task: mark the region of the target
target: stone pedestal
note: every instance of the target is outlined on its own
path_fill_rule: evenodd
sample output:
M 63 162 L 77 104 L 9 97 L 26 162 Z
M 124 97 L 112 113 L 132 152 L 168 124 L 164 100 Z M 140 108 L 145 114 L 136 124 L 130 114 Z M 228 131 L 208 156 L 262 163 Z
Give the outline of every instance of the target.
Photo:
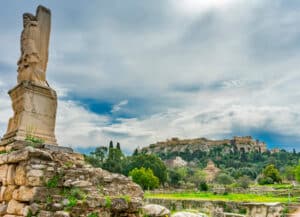
M 24 141 L 27 136 L 38 138 L 43 140 L 45 144 L 57 145 L 55 135 L 55 125 L 57 105 L 57 96 L 55 91 L 49 87 L 35 84 L 32 82 L 24 81 L 8 92 L 12 101 L 13 112 L 14 110 L 14 116 L 10 118 L 6 134 L 3 137 L 0 144 L 1 146 L 9 144 L 15 141 Z

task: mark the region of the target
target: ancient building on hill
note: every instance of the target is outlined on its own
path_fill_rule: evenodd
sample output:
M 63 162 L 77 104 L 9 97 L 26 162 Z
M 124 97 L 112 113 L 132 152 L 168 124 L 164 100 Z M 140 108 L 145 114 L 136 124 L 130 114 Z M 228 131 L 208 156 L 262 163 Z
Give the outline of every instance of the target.
M 208 152 L 212 149 L 216 147 L 222 147 L 224 152 L 236 151 L 247 152 L 257 151 L 262 152 L 267 152 L 267 147 L 265 143 L 258 140 L 254 140 L 251 136 L 241 137 L 236 136 L 232 139 L 216 140 L 210 140 L 205 138 L 189 139 L 185 139 L 173 138 L 169 140 L 155 143 L 150 145 L 146 147 L 141 150 L 142 152 L 151 153 L 170 153 L 175 152 L 177 153 L 189 151 L 190 152 L 199 151 Z
M 203 170 L 206 175 L 206 177 L 205 177 L 207 182 L 209 183 L 213 182 L 213 181 L 221 170 L 215 166 L 214 162 L 210 160 L 209 160 L 205 169 L 204 167 L 204 170 Z

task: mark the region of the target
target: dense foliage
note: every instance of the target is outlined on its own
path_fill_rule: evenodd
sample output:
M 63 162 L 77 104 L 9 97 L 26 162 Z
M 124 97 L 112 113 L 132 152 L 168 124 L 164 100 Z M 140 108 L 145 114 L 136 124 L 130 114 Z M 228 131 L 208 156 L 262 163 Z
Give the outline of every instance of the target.
M 120 143 L 117 143 L 117 145 L 115 148 L 111 140 L 108 147 L 101 146 L 96 148 L 95 151 L 91 152 L 90 155 L 85 156 L 86 161 L 95 167 L 100 167 L 111 172 L 117 173 L 121 173 L 129 177 L 131 170 L 143 168 L 148 172 L 150 172 L 146 169 L 150 169 L 154 176 L 158 178 L 158 184 L 164 184 L 167 179 L 167 169 L 163 161 L 158 157 L 154 155 L 139 154 L 135 154 L 131 156 L 125 157 L 122 152 Z
M 153 189 L 160 185 L 173 187 L 196 188 L 202 191 L 207 191 L 209 187 L 206 178 L 206 174 L 202 171 L 206 166 L 208 161 L 212 160 L 221 171 L 214 179 L 213 183 L 226 186 L 230 185 L 243 188 L 248 188 L 250 184 L 257 182 L 260 184 L 269 184 L 280 183 L 284 181 L 300 180 L 300 154 L 295 151 L 289 152 L 282 150 L 277 153 L 272 153 L 268 151 L 263 153 L 259 152 L 249 152 L 233 150 L 229 152 L 222 148 L 222 146 L 213 148 L 208 152 L 198 151 L 191 152 L 188 150 L 178 153 L 166 153 L 162 152 L 157 155 L 159 156 L 142 153 L 135 150 L 132 156 L 126 156 L 122 153 L 121 146 L 118 142 L 115 148 L 112 140 L 107 147 L 102 146 L 98 147 L 88 155 L 85 156 L 87 161 L 95 167 L 100 167 L 111 172 L 121 173 L 127 176 L 132 176 L 134 181 L 141 185 L 145 189 Z M 176 168 L 167 168 L 162 160 L 173 158 L 179 156 L 189 163 L 189 166 Z
M 225 152 L 223 146 L 213 148 L 208 152 L 206 152 L 199 150 L 192 152 L 188 150 L 181 152 L 174 152 L 166 153 L 162 152 L 157 155 L 164 160 L 169 159 L 179 156 L 183 159 L 188 162 L 193 162 L 201 169 L 205 168 L 207 164 L 208 160 L 212 160 L 216 165 L 216 166 L 235 179 L 245 176 L 247 176 L 254 180 L 261 174 L 263 169 L 267 166 L 273 164 L 280 172 L 280 173 L 285 179 L 292 180 L 294 179 L 295 171 L 295 167 L 298 163 L 300 158 L 300 154 L 295 151 L 291 152 L 288 152 L 284 150 L 281 150 L 277 153 L 272 153 L 269 151 L 262 153 L 257 151 L 253 152 L 236 151 Z

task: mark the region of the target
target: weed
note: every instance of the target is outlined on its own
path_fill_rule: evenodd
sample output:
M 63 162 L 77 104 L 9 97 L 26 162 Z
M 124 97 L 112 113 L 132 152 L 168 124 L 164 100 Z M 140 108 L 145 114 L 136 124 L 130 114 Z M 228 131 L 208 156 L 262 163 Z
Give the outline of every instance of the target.
M 48 195 L 46 199 L 46 203 L 48 204 L 52 204 L 53 203 L 53 199 L 51 195 Z
M 130 203 L 131 199 L 132 198 L 128 195 L 125 195 L 121 197 L 127 202 L 125 203 Z
M 111 208 L 112 204 L 112 201 L 110 197 L 108 196 L 106 197 L 105 198 L 105 207 L 110 208 Z
M 29 210 L 26 216 L 27 217 L 32 217 L 33 215 L 32 211 L 30 210 Z
M 64 163 L 64 167 L 68 168 L 72 168 L 74 164 L 72 163 L 74 162 L 68 161 Z
M 56 174 L 58 175 L 53 176 L 52 178 L 47 181 L 46 186 L 46 187 L 50 188 L 54 188 L 58 187 L 58 186 L 60 179 L 60 175 Z
M 98 186 L 97 184 L 97 189 L 100 195 L 103 195 L 104 188 L 103 185 L 99 184 Z
M 88 214 L 88 216 L 86 217 L 99 217 L 98 213 L 92 213 Z
M 33 136 L 29 134 L 27 134 L 25 140 L 27 143 L 27 145 L 34 147 L 38 147 L 36 146 L 40 145 L 44 143 L 44 140 Z
M 77 205 L 78 201 L 79 200 L 75 197 L 71 195 L 67 198 L 68 200 L 68 202 L 67 207 L 71 208 Z

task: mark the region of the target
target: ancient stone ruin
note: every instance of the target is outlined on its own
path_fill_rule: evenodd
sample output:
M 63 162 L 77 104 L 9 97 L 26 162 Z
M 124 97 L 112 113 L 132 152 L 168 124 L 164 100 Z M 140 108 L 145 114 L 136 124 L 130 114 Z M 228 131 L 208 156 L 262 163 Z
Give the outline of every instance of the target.
M 51 13 L 47 8 L 40 6 L 37 9 L 36 16 L 26 13 L 23 16 L 23 26 L 24 28 L 21 35 L 21 55 L 18 64 L 18 85 L 8 92 L 11 98 L 14 115 L 9 121 L 6 134 L 2 137 L 1 146 L 6 145 L 18 140 L 23 141 L 29 136 L 35 137 L 43 140 L 48 144 L 56 145 L 55 134 L 54 136 L 57 102 L 56 92 L 50 88 L 46 80 L 46 71 L 48 59 L 48 52 L 51 22 Z
M 132 217 L 139 216 L 139 208 L 142 202 L 143 194 L 141 188 L 126 177 L 118 174 L 113 174 L 99 168 L 93 168 L 85 163 L 83 155 L 76 153 L 71 149 L 57 145 L 54 132 L 55 124 L 57 99 L 55 91 L 50 88 L 46 80 L 46 72 L 50 31 L 50 22 L 51 14 L 49 9 L 39 6 L 36 15 L 27 13 L 23 15 L 24 28 L 21 38 L 21 56 L 18 62 L 18 83 L 16 87 L 9 91 L 13 107 L 14 115 L 9 121 L 7 132 L 1 140 L 0 149 L 0 216 L 9 217 L 30 217 L 34 216 L 41 217 L 94 217 L 125 216 Z

